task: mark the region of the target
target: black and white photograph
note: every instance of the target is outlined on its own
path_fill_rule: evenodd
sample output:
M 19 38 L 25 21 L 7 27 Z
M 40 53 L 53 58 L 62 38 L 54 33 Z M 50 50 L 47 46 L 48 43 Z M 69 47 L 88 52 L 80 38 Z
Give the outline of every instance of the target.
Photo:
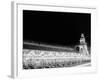
M 81 67 L 90 67 L 91 65 L 91 13 L 73 12 L 52 11 L 34 10 L 29 10 L 25 9 L 22 11 L 23 27 L 22 35 L 23 33 L 23 40 L 22 59 L 22 67 L 24 70 L 37 69 L 41 69 L 62 68 Z

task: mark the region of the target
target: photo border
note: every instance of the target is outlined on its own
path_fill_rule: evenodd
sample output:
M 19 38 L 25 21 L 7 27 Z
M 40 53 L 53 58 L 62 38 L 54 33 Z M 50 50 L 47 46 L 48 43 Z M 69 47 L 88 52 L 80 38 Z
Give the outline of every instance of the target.
M 97 54 L 96 56 L 97 52 L 96 54 L 92 54 L 91 56 L 91 60 L 92 66 L 90 67 L 77 67 L 65 68 L 61 68 L 45 69 L 35 69 L 34 71 L 34 69 L 30 71 L 31 70 L 23 70 L 22 67 L 22 45 L 23 41 L 22 43 L 23 37 L 23 19 L 22 14 L 23 16 L 22 11 L 23 9 L 34 10 L 54 11 L 55 13 L 55 11 L 60 12 L 73 12 L 77 13 L 81 12 L 86 13 L 91 13 L 91 53 L 95 53 L 96 49 L 95 48 L 96 45 L 94 45 L 95 41 L 96 31 L 96 27 L 95 27 L 97 22 L 96 21 L 96 8 L 78 7 L 69 6 L 65 6 L 49 5 L 34 4 L 24 3 L 12 2 L 12 7 L 11 5 L 12 9 L 11 11 L 12 15 L 12 22 L 11 20 L 12 28 L 12 55 L 11 53 L 12 62 L 11 67 L 12 65 L 11 70 L 11 76 L 14 78 L 23 77 L 21 78 L 26 77 L 31 77 L 38 76 L 36 77 L 42 76 L 59 75 L 63 74 L 67 75 L 65 74 L 81 73 L 85 73 L 89 72 L 87 73 L 96 72 L 97 70 L 97 59 L 96 61 Z

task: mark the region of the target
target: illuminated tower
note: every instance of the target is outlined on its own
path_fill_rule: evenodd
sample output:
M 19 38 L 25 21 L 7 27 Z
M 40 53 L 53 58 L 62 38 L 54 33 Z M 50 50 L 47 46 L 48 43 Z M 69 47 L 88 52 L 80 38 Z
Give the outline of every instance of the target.
M 86 41 L 85 40 L 84 34 L 82 32 L 80 40 L 79 52 L 83 54 L 89 54 Z

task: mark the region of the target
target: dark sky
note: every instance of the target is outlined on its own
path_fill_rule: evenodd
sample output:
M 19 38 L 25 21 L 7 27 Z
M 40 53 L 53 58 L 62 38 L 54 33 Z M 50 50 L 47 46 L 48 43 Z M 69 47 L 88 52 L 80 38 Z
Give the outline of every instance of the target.
M 77 13 L 61 12 L 51 12 L 41 11 L 37 11 L 23 10 L 23 40 L 26 41 L 33 41 L 37 42 L 41 43 L 40 42 L 48 44 L 62 45 L 67 46 L 74 45 L 78 43 L 79 43 L 79 41 L 81 33 L 85 33 L 84 34 L 86 38 L 87 43 L 90 45 L 91 41 L 90 42 L 91 36 L 91 14 L 83 13 Z

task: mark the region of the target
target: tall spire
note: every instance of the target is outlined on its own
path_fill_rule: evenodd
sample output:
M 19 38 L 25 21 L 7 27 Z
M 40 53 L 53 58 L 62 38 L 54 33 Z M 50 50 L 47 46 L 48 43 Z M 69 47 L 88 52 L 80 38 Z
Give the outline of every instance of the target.
M 84 38 L 84 34 L 82 32 L 81 37 L 82 38 Z
M 81 34 L 80 43 L 80 47 L 79 45 L 80 49 L 80 52 L 85 54 L 89 54 L 87 44 L 85 40 L 85 37 L 83 33 Z
M 85 38 L 85 37 L 83 33 L 82 32 L 80 40 L 80 44 L 84 45 L 85 43 L 86 45 Z

